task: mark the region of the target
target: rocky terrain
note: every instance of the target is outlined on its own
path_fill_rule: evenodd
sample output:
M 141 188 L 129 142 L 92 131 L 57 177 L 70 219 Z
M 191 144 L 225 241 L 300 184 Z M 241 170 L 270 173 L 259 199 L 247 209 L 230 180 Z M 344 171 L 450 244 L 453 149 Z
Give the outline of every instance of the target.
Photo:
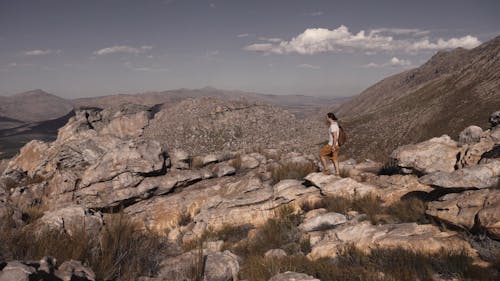
M 345 148 L 348 154 L 361 159 L 366 158 L 383 160 L 392 150 L 401 145 L 419 142 L 444 133 L 456 139 L 463 128 L 472 124 L 486 129 L 489 114 L 500 107 L 500 36 L 471 50 L 459 49 L 438 52 L 428 62 L 417 68 L 387 78 L 367 89 L 358 96 L 334 110 L 340 116 L 349 132 L 350 144 Z
M 270 144 L 255 150 L 230 150 L 238 145 L 212 144 L 207 140 L 226 135 L 224 130 L 212 132 L 203 128 L 207 124 L 237 134 L 230 122 L 243 122 L 244 134 L 259 127 L 266 132 L 264 120 L 274 117 L 277 124 L 294 122 L 292 128 L 300 128 L 300 122 L 285 112 L 266 106 L 246 102 L 224 103 L 217 99 L 202 98 L 181 102 L 176 107 L 151 108 L 141 105 L 118 106 L 104 110 L 91 109 L 79 110 L 60 131 L 55 142 L 31 141 L 10 161 L 0 163 L 0 240 L 0 280 L 306 280 L 498 280 L 500 267 L 500 111 L 491 115 L 488 130 L 475 126 L 465 128 L 456 141 L 447 136 L 436 137 L 416 144 L 399 147 L 390 154 L 391 165 L 369 161 L 357 162 L 353 159 L 341 163 L 342 177 L 319 173 L 317 157 L 287 144 L 288 150 L 275 149 L 273 132 L 269 131 L 269 143 L 255 138 L 255 143 Z M 185 121 L 176 128 L 168 118 L 183 114 Z M 186 138 L 186 145 L 182 146 L 169 135 Z M 189 140 L 189 134 L 200 134 L 200 140 Z
M 193 155 L 224 151 L 234 151 L 242 149 L 277 148 L 289 151 L 295 150 L 316 153 L 319 149 L 319 145 L 324 139 L 326 124 L 316 121 L 299 119 L 289 112 L 280 108 L 260 103 L 244 101 L 225 101 L 221 99 L 212 97 L 189 99 L 173 104 L 165 104 L 160 107 L 143 134 L 147 137 L 159 141 L 165 149 L 169 150 L 177 148 L 182 149 Z
M 7 97 L 0 97 L 1 102 L 6 101 L 0 108 L 0 158 L 9 158 L 15 155 L 22 146 L 31 140 L 36 139 L 47 141 L 52 141 L 56 139 L 58 129 L 63 126 L 74 113 L 71 107 L 80 108 L 116 108 L 123 104 L 132 103 L 151 107 L 155 106 L 154 112 L 164 108 L 169 108 L 167 121 L 168 125 L 157 124 L 156 128 L 160 130 L 178 131 L 179 126 L 174 123 L 186 123 L 184 112 L 174 110 L 177 106 L 195 114 L 194 119 L 207 118 L 204 127 L 205 131 L 212 131 L 206 127 L 221 120 L 220 116 L 237 115 L 230 112 L 223 114 L 219 112 L 217 116 L 208 116 L 212 109 L 211 104 L 217 103 L 227 111 L 235 108 L 248 115 L 249 121 L 241 120 L 233 124 L 226 121 L 224 126 L 230 127 L 232 136 L 224 132 L 222 137 L 229 142 L 235 140 L 234 132 L 245 131 L 242 126 L 249 126 L 254 131 L 251 137 L 261 137 L 255 132 L 258 128 L 249 123 L 258 120 L 266 129 L 264 133 L 275 131 L 273 141 L 283 141 L 276 138 L 278 132 L 285 132 L 285 127 L 284 118 L 290 119 L 291 129 L 282 135 L 284 140 L 293 136 L 293 140 L 300 137 L 290 134 L 296 130 L 304 135 L 311 135 L 310 131 L 305 131 L 303 127 L 315 127 L 318 121 L 306 122 L 306 117 L 315 120 L 319 119 L 318 113 L 325 104 L 338 104 L 348 99 L 344 98 L 325 98 L 296 95 L 268 95 L 238 91 L 230 91 L 211 88 L 204 88 L 199 90 L 184 89 L 159 92 L 152 92 L 133 95 L 116 95 L 70 100 L 66 100 L 38 90 Z M 197 104 L 184 101 L 187 99 L 206 100 L 209 108 L 204 112 L 196 108 L 190 109 L 190 105 L 197 107 L 204 106 L 203 102 Z M 164 134 L 165 143 L 172 143 L 172 134 Z M 281 122 L 262 124 L 265 118 L 271 121 L 279 118 Z M 250 140 L 246 140 L 236 146 L 245 146 Z M 26 112 L 20 120 L 14 119 L 20 116 L 21 112 Z M 222 124 L 218 124 L 216 130 L 220 131 Z M 260 111 L 254 106 L 249 105 L 260 105 Z M 254 145 L 266 144 L 261 141 Z M 166 114 L 162 114 L 161 119 L 165 119 Z M 248 107 L 245 111 L 239 107 Z M 263 114 L 255 117 L 254 114 Z M 310 144 L 303 146 L 309 148 Z M 173 128 L 167 127 L 174 124 Z M 198 137 L 203 135 L 193 134 Z M 244 119 L 237 116 L 236 119 Z M 156 134 L 162 134 L 159 130 Z

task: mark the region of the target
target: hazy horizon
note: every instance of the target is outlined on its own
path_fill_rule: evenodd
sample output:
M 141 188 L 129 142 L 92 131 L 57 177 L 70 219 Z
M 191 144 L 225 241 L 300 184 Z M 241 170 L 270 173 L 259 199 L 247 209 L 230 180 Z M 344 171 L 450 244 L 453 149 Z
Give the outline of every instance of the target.
M 261 1 L 127 0 L 66 0 L 16 1 L 0 0 L 0 95 L 6 96 L 38 89 L 69 99 L 119 94 L 130 94 L 181 89 L 200 89 L 208 86 L 220 89 L 279 95 L 284 94 L 329 97 L 346 97 L 355 95 L 385 77 L 419 66 L 438 51 L 462 47 L 469 49 L 500 35 L 500 19 L 497 14 L 500 9 L 499 1 L 424 1 L 403 3 L 399 1 L 338 1 L 316 0 Z

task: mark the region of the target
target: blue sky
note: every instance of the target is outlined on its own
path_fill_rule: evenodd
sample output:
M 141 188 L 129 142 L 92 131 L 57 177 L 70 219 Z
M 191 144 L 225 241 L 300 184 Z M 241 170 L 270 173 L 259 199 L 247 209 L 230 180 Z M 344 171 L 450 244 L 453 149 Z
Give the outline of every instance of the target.
M 0 0 L 0 95 L 7 95 L 39 88 L 66 98 L 123 93 L 133 93 L 181 88 L 198 88 L 209 86 L 225 89 L 234 89 L 274 94 L 297 94 L 331 96 L 347 96 L 357 94 L 372 84 L 389 75 L 419 66 L 438 51 L 459 47 L 471 48 L 500 34 L 500 1 L 354 1 L 292 0 L 282 1 L 202 0 Z

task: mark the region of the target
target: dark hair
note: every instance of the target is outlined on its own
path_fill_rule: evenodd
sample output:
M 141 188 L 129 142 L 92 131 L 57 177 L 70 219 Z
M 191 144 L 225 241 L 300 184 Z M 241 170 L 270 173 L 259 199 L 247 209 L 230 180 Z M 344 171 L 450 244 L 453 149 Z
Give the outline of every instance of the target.
M 328 118 L 329 118 L 336 121 L 338 120 L 336 116 L 335 117 L 334 113 L 330 112 L 328 113 L 327 114 Z

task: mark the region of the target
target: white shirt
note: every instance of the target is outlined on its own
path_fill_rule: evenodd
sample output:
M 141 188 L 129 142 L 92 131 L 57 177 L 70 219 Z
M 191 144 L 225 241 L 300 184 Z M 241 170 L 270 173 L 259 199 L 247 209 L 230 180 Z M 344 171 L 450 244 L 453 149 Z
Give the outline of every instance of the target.
M 329 140 L 328 144 L 332 146 L 333 146 L 333 138 L 332 134 L 335 134 L 336 138 L 336 141 L 335 146 L 338 146 L 338 141 L 340 130 L 338 125 L 336 121 L 329 126 Z

